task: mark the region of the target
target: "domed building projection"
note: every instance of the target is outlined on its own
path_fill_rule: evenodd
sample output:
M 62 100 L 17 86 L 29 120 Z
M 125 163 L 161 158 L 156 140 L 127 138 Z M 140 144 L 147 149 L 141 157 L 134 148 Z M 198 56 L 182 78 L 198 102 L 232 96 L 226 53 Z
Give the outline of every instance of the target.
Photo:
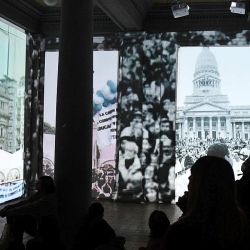
M 221 80 L 216 59 L 214 55 L 208 47 L 203 47 L 197 59 L 193 76 L 193 95 L 185 96 L 184 107 L 177 107 L 176 122 L 176 134 L 177 140 L 190 139 L 212 140 L 237 138 L 239 139 L 246 140 L 250 139 L 250 106 L 230 106 L 230 101 L 227 95 L 224 95 L 221 90 L 221 85 L 224 84 Z

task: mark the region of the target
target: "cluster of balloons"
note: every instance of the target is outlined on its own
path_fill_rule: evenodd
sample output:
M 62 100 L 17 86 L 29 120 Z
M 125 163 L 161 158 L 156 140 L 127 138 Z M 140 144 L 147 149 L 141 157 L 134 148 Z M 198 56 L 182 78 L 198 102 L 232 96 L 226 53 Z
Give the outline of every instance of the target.
M 93 100 L 93 115 L 94 115 L 100 111 L 103 107 L 107 107 L 117 102 L 117 85 L 111 80 L 109 80 L 105 83 L 107 84 L 103 86 L 102 89 L 96 91 L 96 93 L 94 93 Z

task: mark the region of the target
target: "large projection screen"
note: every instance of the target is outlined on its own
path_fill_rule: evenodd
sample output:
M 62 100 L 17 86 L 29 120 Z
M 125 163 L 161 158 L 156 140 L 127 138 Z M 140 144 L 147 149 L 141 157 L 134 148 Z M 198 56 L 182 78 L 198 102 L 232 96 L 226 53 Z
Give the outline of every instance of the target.
M 111 198 L 115 184 L 115 166 L 116 144 L 116 123 L 117 101 L 118 61 L 119 60 L 118 51 L 94 51 L 93 56 L 93 140 L 92 163 L 92 196 L 95 198 Z M 45 75 L 44 98 L 44 123 L 43 146 L 43 174 L 54 177 L 54 165 L 55 143 L 56 111 L 57 78 L 58 72 L 58 51 L 53 52 L 46 52 L 45 59 Z
M 178 51 L 177 103 L 176 122 L 176 164 L 175 171 L 176 175 L 175 184 L 176 200 L 186 192 L 190 174 L 190 168 L 195 161 L 200 157 L 206 155 L 209 147 L 215 144 L 216 150 L 220 151 L 221 145 L 225 145 L 230 154 L 224 156 L 231 164 L 233 168 L 236 180 L 242 177 L 241 166 L 242 163 L 250 153 L 248 148 L 250 137 L 250 102 L 249 95 L 250 87 L 249 82 L 248 63 L 250 55 L 250 47 L 239 47 L 221 46 L 219 47 L 180 47 Z
M 17 27 L 9 23 L 2 19 L 0 19 L 0 97 L 0 203 L 1 203 L 20 197 L 23 193 L 23 168 L 24 124 L 24 107 L 25 85 L 26 44 L 26 36 L 24 32 Z

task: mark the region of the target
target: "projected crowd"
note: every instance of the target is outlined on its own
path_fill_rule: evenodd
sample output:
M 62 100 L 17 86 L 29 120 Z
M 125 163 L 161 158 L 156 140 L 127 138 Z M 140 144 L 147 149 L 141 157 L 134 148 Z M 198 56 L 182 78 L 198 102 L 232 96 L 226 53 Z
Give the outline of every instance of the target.
M 208 139 L 202 140 L 198 138 L 196 139 L 186 139 L 178 141 L 176 147 L 176 160 L 175 171 L 176 175 L 175 184 L 175 190 L 176 200 L 178 200 L 178 197 L 182 196 L 187 189 L 188 183 L 189 183 L 190 169 L 195 162 L 201 157 L 207 155 L 207 151 L 210 146 L 216 143 L 220 143 L 224 144 L 228 148 L 229 154 L 230 159 L 229 160 L 233 168 L 235 179 L 238 180 L 242 177 L 241 165 L 246 159 L 250 154 L 250 140 L 232 139 L 206 140 Z
M 168 202 L 172 200 L 174 196 L 174 168 L 175 160 L 174 154 L 175 136 L 173 131 L 174 127 L 175 113 L 175 75 L 174 66 L 176 62 L 176 54 L 174 39 L 170 34 L 162 35 L 151 35 L 145 33 L 137 35 L 127 34 L 125 48 L 122 54 L 122 60 L 121 69 L 122 79 L 120 83 L 120 113 L 120 127 L 118 171 L 119 175 L 118 182 L 118 199 L 138 199 L 142 201 L 158 202 Z

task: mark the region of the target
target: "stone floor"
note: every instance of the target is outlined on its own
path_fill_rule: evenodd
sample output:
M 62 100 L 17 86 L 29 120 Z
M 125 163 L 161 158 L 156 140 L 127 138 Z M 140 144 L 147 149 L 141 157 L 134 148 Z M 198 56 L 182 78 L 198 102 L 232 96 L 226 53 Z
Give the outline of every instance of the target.
M 149 233 L 148 226 L 148 219 L 151 212 L 156 209 L 164 211 L 167 215 L 172 223 L 178 219 L 181 214 L 181 212 L 176 205 L 160 204 L 143 204 L 125 203 L 110 201 L 101 201 L 105 209 L 105 218 L 108 222 L 115 230 L 118 235 L 126 237 L 126 242 L 125 246 L 127 250 L 137 250 L 141 246 L 145 246 L 147 242 Z M 1 235 L 5 223 L 5 219 L 0 217 L 0 235 Z M 0 206 L 0 210 L 3 206 Z
M 115 230 L 117 234 L 126 237 L 126 242 L 125 246 L 127 250 L 138 250 L 138 247 L 145 246 L 148 240 L 149 231 L 148 226 L 148 218 L 152 211 L 156 209 L 164 211 L 167 215 L 171 223 L 177 220 L 181 214 L 180 209 L 176 205 L 158 204 L 141 204 L 109 202 L 103 202 L 105 210 L 105 218 L 111 225 Z

